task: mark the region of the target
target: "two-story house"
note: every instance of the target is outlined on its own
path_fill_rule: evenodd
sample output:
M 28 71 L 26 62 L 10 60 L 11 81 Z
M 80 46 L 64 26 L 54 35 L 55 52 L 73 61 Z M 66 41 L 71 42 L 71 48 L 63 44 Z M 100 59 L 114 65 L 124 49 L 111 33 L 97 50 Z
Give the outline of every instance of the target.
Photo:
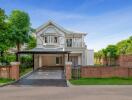
M 72 62 L 72 66 L 75 67 L 79 65 L 84 65 L 82 66 L 89 65 L 93 65 L 94 63 L 94 55 L 93 50 L 88 50 L 86 45 L 84 41 L 84 39 L 87 34 L 85 33 L 80 33 L 74 32 L 67 30 L 62 27 L 51 21 L 50 21 L 45 24 L 39 27 L 36 31 L 37 47 L 31 50 L 31 51 L 35 52 L 34 59 L 35 68 L 41 67 L 45 67 L 50 66 L 48 67 L 59 66 L 64 66 L 65 64 L 68 60 Z

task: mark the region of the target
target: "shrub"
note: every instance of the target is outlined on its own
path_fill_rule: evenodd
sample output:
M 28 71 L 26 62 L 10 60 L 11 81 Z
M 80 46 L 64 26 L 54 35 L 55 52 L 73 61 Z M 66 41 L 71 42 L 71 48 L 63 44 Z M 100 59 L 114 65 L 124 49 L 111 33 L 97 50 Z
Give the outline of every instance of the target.
M 0 65 L 4 66 L 5 65 L 10 65 L 10 61 L 11 62 L 15 61 L 16 57 L 14 54 L 6 54 L 2 57 L 0 57 Z
M 13 62 L 16 61 L 16 55 L 14 54 L 9 54 L 5 56 L 7 61 L 9 62 Z
M 33 63 L 32 60 L 32 56 L 30 55 L 24 55 L 20 57 L 20 61 L 21 63 L 20 67 L 23 68 L 28 67 L 26 68 L 32 67 Z
M 20 64 L 21 62 L 20 67 L 20 73 L 24 72 L 27 68 L 31 68 L 33 66 L 32 57 L 31 55 L 24 55 L 20 56 Z

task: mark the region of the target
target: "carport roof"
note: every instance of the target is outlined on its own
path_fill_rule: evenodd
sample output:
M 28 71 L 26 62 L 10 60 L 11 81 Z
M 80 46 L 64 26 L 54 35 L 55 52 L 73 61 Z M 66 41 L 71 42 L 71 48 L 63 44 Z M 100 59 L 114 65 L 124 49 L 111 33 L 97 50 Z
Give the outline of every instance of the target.
M 38 48 L 34 48 L 34 49 L 22 51 L 19 51 L 16 53 L 21 54 L 66 54 L 72 52 L 70 51 L 64 51 L 61 49 L 48 49 Z

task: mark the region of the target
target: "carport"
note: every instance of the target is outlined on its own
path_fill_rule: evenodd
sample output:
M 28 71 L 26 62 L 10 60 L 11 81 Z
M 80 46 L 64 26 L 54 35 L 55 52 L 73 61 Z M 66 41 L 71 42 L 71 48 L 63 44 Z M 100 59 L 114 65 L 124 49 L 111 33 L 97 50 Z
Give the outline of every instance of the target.
M 67 59 L 65 60 L 69 61 L 69 57 L 70 51 L 55 51 L 51 50 L 53 51 L 49 51 L 39 50 L 40 51 L 36 50 L 26 50 L 24 51 L 18 51 L 16 54 L 16 61 L 19 61 L 19 56 L 22 54 L 32 54 L 33 62 L 33 70 L 34 70 L 36 66 L 35 65 L 35 55 L 40 54 L 38 55 L 44 54 L 42 55 L 47 54 L 56 54 L 61 55 L 59 54 L 63 55 L 64 59 L 66 55 L 67 57 Z M 65 64 L 65 61 L 64 62 Z
M 25 77 L 14 83 L 14 85 L 23 86 L 27 85 L 26 86 L 30 85 L 31 86 L 67 86 L 65 74 L 65 68 L 63 69 L 46 69 L 42 67 L 40 68 L 35 69 L 35 65 L 36 67 L 35 62 L 36 64 L 35 59 L 35 55 L 36 55 L 40 54 L 38 55 L 44 54 L 42 55 L 50 54 L 63 55 L 63 57 L 67 56 L 67 61 L 69 61 L 69 57 L 70 51 L 37 51 L 33 50 L 35 51 L 31 50 L 32 51 L 26 50 L 28 51 L 20 51 L 16 53 L 16 60 L 19 61 L 19 56 L 22 54 L 31 54 L 33 59 L 33 69 L 34 71 L 30 74 L 25 76 Z

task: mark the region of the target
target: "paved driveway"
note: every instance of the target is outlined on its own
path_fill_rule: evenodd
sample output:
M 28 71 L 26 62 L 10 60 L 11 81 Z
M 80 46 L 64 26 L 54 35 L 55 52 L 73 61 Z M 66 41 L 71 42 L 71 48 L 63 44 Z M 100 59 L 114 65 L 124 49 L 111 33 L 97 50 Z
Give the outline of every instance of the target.
M 132 100 L 132 86 L 109 86 L 103 85 L 105 86 L 86 86 L 68 87 L 11 87 L 13 86 L 4 87 L 0 88 L 0 100 Z
M 12 85 L 21 86 L 67 86 L 66 81 L 64 76 L 64 72 L 63 69 L 56 69 L 58 68 L 54 69 L 46 69 L 42 68 L 40 69 L 35 71 L 29 75 L 27 76 L 15 83 Z

